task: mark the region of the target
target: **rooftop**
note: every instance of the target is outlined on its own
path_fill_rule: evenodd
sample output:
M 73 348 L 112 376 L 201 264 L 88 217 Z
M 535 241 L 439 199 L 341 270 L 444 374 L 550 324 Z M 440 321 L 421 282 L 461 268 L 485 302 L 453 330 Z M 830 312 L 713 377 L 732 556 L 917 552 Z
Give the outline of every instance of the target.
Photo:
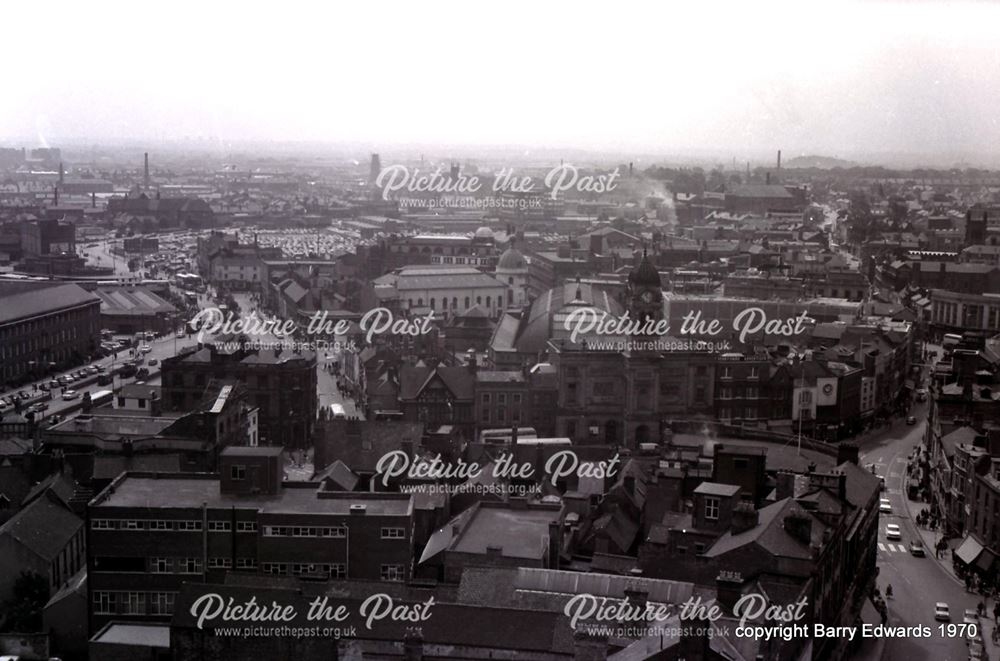
M 283 487 L 276 495 L 243 495 L 221 494 L 218 476 L 208 474 L 186 477 L 175 474 L 160 477 L 153 474 L 129 474 L 107 489 L 92 503 L 92 507 L 144 508 L 155 509 L 200 509 L 203 505 L 215 509 L 232 507 L 257 510 L 262 513 L 296 513 L 346 515 L 351 513 L 350 505 L 366 504 L 365 516 L 408 516 L 412 508 L 412 497 L 393 494 L 339 493 L 326 491 L 321 498 L 318 484 L 312 483 L 297 483 Z

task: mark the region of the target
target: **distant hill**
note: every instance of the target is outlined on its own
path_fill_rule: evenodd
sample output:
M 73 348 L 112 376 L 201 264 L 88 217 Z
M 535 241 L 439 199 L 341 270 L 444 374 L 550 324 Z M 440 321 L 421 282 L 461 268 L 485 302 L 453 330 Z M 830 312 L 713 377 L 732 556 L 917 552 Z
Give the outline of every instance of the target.
M 789 159 L 786 162 L 782 163 L 783 167 L 804 169 L 813 168 L 823 169 L 844 168 L 856 167 L 858 165 L 856 162 L 830 157 L 812 155 L 808 156 L 800 156 Z

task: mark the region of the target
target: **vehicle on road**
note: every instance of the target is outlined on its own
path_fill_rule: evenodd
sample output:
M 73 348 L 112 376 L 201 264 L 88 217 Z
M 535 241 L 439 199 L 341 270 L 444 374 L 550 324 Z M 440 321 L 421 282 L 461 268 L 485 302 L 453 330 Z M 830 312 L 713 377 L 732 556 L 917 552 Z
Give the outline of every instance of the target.
M 47 385 L 48 385 L 50 389 L 60 388 L 60 382 L 54 379 L 49 381 Z
M 143 354 L 147 354 L 152 351 L 152 347 L 148 344 L 142 344 L 139 349 L 139 351 Z
M 980 640 L 976 639 L 971 642 L 969 646 L 969 657 L 970 661 L 978 661 L 985 658 L 985 654 L 983 644 Z
M 37 402 L 28 409 L 33 412 L 38 413 L 42 412 L 48 409 L 49 406 L 48 403 L 42 402 Z
M 181 329 L 176 331 L 175 337 L 179 339 L 181 339 L 185 337 L 185 331 Z
M 914 540 L 910 542 L 910 547 L 909 549 L 911 554 L 916 557 L 925 557 L 925 549 L 922 541 L 918 540 Z
M 980 629 L 980 623 L 977 611 L 973 609 L 966 609 L 963 614 L 963 624 L 967 625 L 965 628 L 965 634 L 966 642 L 970 642 L 973 641 L 979 637 Z
M 91 394 L 91 402 L 93 407 L 103 406 L 112 402 L 114 395 L 113 391 L 109 390 L 101 390 Z
M 916 392 L 918 402 L 925 402 L 928 397 L 928 391 L 925 389 L 918 389 Z
M 948 604 L 944 602 L 936 602 L 934 608 L 934 619 L 938 621 L 951 621 L 950 612 Z
M 64 391 L 62 395 L 62 399 L 67 401 L 75 399 L 79 397 L 79 392 L 75 390 L 69 389 Z
M 892 514 L 892 508 L 890 500 L 886 498 L 880 499 L 880 504 L 879 509 L 880 513 L 885 513 Z
M 906 418 L 906 424 L 912 426 L 912 425 L 916 425 L 917 421 L 916 417 L 911 415 Z
M 63 376 L 58 377 L 57 381 L 60 386 L 66 386 L 73 382 L 73 380 L 70 376 L 66 375 L 61 375 Z
M 147 364 L 151 367 L 154 366 L 158 365 L 158 359 L 152 358 L 150 359 L 149 359 Z
M 898 524 L 887 524 L 885 534 L 887 540 L 901 540 L 901 533 L 900 528 Z
M 97 380 L 97 384 L 101 386 L 111 384 L 113 381 L 113 376 L 108 374 L 104 373 L 99 375 Z
M 43 383 L 38 386 L 40 390 L 44 392 L 48 392 L 50 389 L 50 387 L 48 383 Z
M 346 411 L 342 404 L 335 403 L 330 404 L 331 417 L 334 419 L 346 419 Z

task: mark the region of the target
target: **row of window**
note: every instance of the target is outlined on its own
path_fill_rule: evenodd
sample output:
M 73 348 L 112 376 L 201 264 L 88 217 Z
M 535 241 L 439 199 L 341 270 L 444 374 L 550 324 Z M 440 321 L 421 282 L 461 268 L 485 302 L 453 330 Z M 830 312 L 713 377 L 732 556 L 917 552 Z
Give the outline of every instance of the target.
M 333 579 L 346 579 L 346 565 L 342 563 L 261 563 L 261 569 L 264 574 L 301 576 L 306 575 L 317 575 Z
M 744 409 L 739 408 L 731 409 L 728 407 L 721 407 L 718 411 L 718 418 L 721 420 L 731 420 L 733 417 L 751 420 L 756 419 L 758 415 L 758 409 L 755 407 L 747 407 Z
M 263 533 L 264 537 L 292 537 L 307 538 L 311 537 L 334 538 L 343 538 L 347 536 L 347 528 L 342 526 L 323 527 L 311 526 L 264 526 Z
M 202 521 L 196 520 L 144 520 L 122 519 L 92 519 L 91 524 L 92 530 L 99 531 L 118 530 L 127 531 L 200 532 L 202 528 Z M 212 520 L 208 522 L 208 530 L 215 532 L 230 532 L 232 528 L 231 521 Z M 237 521 L 237 532 L 248 533 L 257 533 L 257 525 L 255 521 Z
M 149 572 L 155 574 L 198 574 L 203 572 L 203 563 L 201 558 L 189 557 L 180 557 L 176 558 L 164 557 L 151 558 L 149 562 Z
M 172 592 L 106 591 L 93 591 L 93 611 L 95 615 L 142 615 L 163 616 L 172 615 L 177 593 Z
M 737 398 L 744 397 L 748 399 L 755 399 L 759 397 L 759 392 L 757 387 L 753 386 L 749 386 L 744 389 L 740 388 L 720 387 L 718 394 L 718 399 L 731 399 L 735 396 Z
M 416 299 L 408 298 L 408 304 L 410 308 L 417 307 L 423 307 L 425 300 L 421 297 Z M 485 296 L 485 307 L 492 308 L 494 298 L 490 296 Z M 458 298 L 454 296 L 451 300 L 450 308 L 454 310 L 458 310 Z M 442 309 L 446 310 L 449 309 L 449 300 L 446 296 L 441 299 Z M 464 309 L 468 310 L 471 306 L 471 297 L 464 297 Z M 437 298 L 429 298 L 429 307 L 436 310 Z M 483 305 L 483 296 L 477 296 L 475 300 L 477 305 Z M 498 296 L 495 298 L 497 305 L 502 305 L 502 297 Z

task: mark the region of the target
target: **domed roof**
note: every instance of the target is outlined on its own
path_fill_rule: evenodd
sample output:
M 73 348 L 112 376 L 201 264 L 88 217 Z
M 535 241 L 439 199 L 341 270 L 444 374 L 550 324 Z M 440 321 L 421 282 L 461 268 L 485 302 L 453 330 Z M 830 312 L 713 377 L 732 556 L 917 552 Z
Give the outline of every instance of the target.
M 527 262 L 523 254 L 514 247 L 511 246 L 501 254 L 497 264 L 497 270 L 521 270 L 527 268 Z
M 489 228 L 485 226 L 481 226 L 476 230 L 474 234 L 475 238 L 486 238 L 493 239 L 494 235 L 493 231 Z
M 629 283 L 638 286 L 661 287 L 661 281 L 659 273 L 655 266 L 649 260 L 645 250 L 644 249 L 642 258 L 638 266 L 629 273 L 628 279 Z

